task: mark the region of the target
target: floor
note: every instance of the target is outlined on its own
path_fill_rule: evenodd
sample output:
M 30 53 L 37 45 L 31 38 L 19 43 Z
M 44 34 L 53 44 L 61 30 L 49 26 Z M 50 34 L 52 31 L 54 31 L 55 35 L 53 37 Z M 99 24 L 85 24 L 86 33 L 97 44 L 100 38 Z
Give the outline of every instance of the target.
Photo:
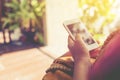
M 31 49 L 30 49 L 18 51 L 7 53 L 0 55 L 0 80 L 42 80 L 42 78 L 45 73 L 45 71 L 50 65 L 54 59 L 54 58 L 48 55 L 49 54 L 44 54 L 43 51 L 42 51 L 38 48 L 33 48 Z
M 53 47 L 49 46 L 45 47 L 39 47 L 39 45 L 32 45 L 28 43 L 23 43 L 22 46 L 20 42 L 13 42 L 10 44 L 1 44 L 5 40 L 1 40 L 2 38 L 1 32 L 0 34 L 0 80 L 42 80 L 42 78 L 45 74 L 45 71 L 48 67 L 49 69 L 50 64 L 52 63 L 54 59 L 64 54 L 65 50 L 68 50 L 66 49 L 62 46 L 63 47 L 58 46 Z

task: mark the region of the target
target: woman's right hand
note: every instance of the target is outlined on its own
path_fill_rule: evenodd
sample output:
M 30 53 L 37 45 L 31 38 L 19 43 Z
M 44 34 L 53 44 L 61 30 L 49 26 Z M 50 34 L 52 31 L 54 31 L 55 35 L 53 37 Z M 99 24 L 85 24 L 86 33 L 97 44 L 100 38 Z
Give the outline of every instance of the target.
M 75 41 L 73 41 L 69 35 L 68 40 L 68 47 L 75 61 L 78 61 L 82 59 L 88 59 L 86 58 L 90 59 L 90 57 L 89 52 L 85 44 L 80 35 L 81 34 L 77 34 L 75 37 Z

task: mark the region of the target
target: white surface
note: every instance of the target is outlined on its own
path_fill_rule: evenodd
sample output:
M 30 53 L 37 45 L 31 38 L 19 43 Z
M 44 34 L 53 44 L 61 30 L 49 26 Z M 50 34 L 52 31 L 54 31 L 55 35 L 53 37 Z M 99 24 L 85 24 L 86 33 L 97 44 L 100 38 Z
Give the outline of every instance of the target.
M 63 49 L 65 47 L 60 46 L 62 47 L 58 46 L 46 46 L 44 47 L 40 47 L 40 49 L 42 52 L 50 57 L 53 57 L 51 58 L 55 59 L 63 55 L 63 53 L 64 55 L 66 51 L 67 53 L 68 49 L 69 48 Z
M 68 34 L 63 25 L 63 22 L 66 20 L 77 18 L 78 18 L 79 14 L 78 11 L 78 0 L 46 0 L 46 23 L 47 35 L 46 33 L 47 37 L 47 48 L 45 49 L 49 49 L 48 51 L 52 52 L 51 55 L 54 56 L 59 56 L 63 54 L 67 49 L 67 44 Z

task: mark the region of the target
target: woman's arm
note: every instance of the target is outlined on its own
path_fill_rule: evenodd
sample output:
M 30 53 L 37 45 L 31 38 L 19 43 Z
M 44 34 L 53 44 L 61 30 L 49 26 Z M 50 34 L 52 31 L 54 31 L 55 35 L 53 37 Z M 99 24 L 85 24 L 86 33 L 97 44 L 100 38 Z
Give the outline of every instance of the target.
M 74 61 L 74 67 L 73 80 L 88 80 L 88 75 L 90 68 L 91 64 L 90 61 L 90 57 L 89 52 L 85 45 L 85 44 L 82 40 L 80 36 L 81 35 L 76 35 L 75 40 L 74 42 L 69 36 L 68 39 L 68 47 L 73 57 Z
M 74 69 L 73 76 L 73 80 L 89 80 L 89 72 L 91 65 L 90 61 L 87 59 L 82 59 L 82 60 L 74 63 Z

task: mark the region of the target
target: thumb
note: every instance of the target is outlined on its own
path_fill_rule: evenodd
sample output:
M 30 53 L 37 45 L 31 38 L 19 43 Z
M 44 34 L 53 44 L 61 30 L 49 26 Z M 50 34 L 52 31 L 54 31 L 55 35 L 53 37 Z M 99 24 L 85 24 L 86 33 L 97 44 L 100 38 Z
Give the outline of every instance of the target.
M 87 50 L 87 47 L 83 39 L 82 38 L 82 34 L 81 36 L 78 32 L 78 34 L 76 34 L 75 39 L 76 42 L 74 43 L 81 46 L 81 48 L 83 48 Z
M 74 42 L 69 35 L 68 40 L 68 48 L 70 48 L 74 46 Z
M 82 38 L 82 37 L 78 32 L 75 37 L 75 41 L 81 43 L 83 45 L 85 45 L 85 43 Z

